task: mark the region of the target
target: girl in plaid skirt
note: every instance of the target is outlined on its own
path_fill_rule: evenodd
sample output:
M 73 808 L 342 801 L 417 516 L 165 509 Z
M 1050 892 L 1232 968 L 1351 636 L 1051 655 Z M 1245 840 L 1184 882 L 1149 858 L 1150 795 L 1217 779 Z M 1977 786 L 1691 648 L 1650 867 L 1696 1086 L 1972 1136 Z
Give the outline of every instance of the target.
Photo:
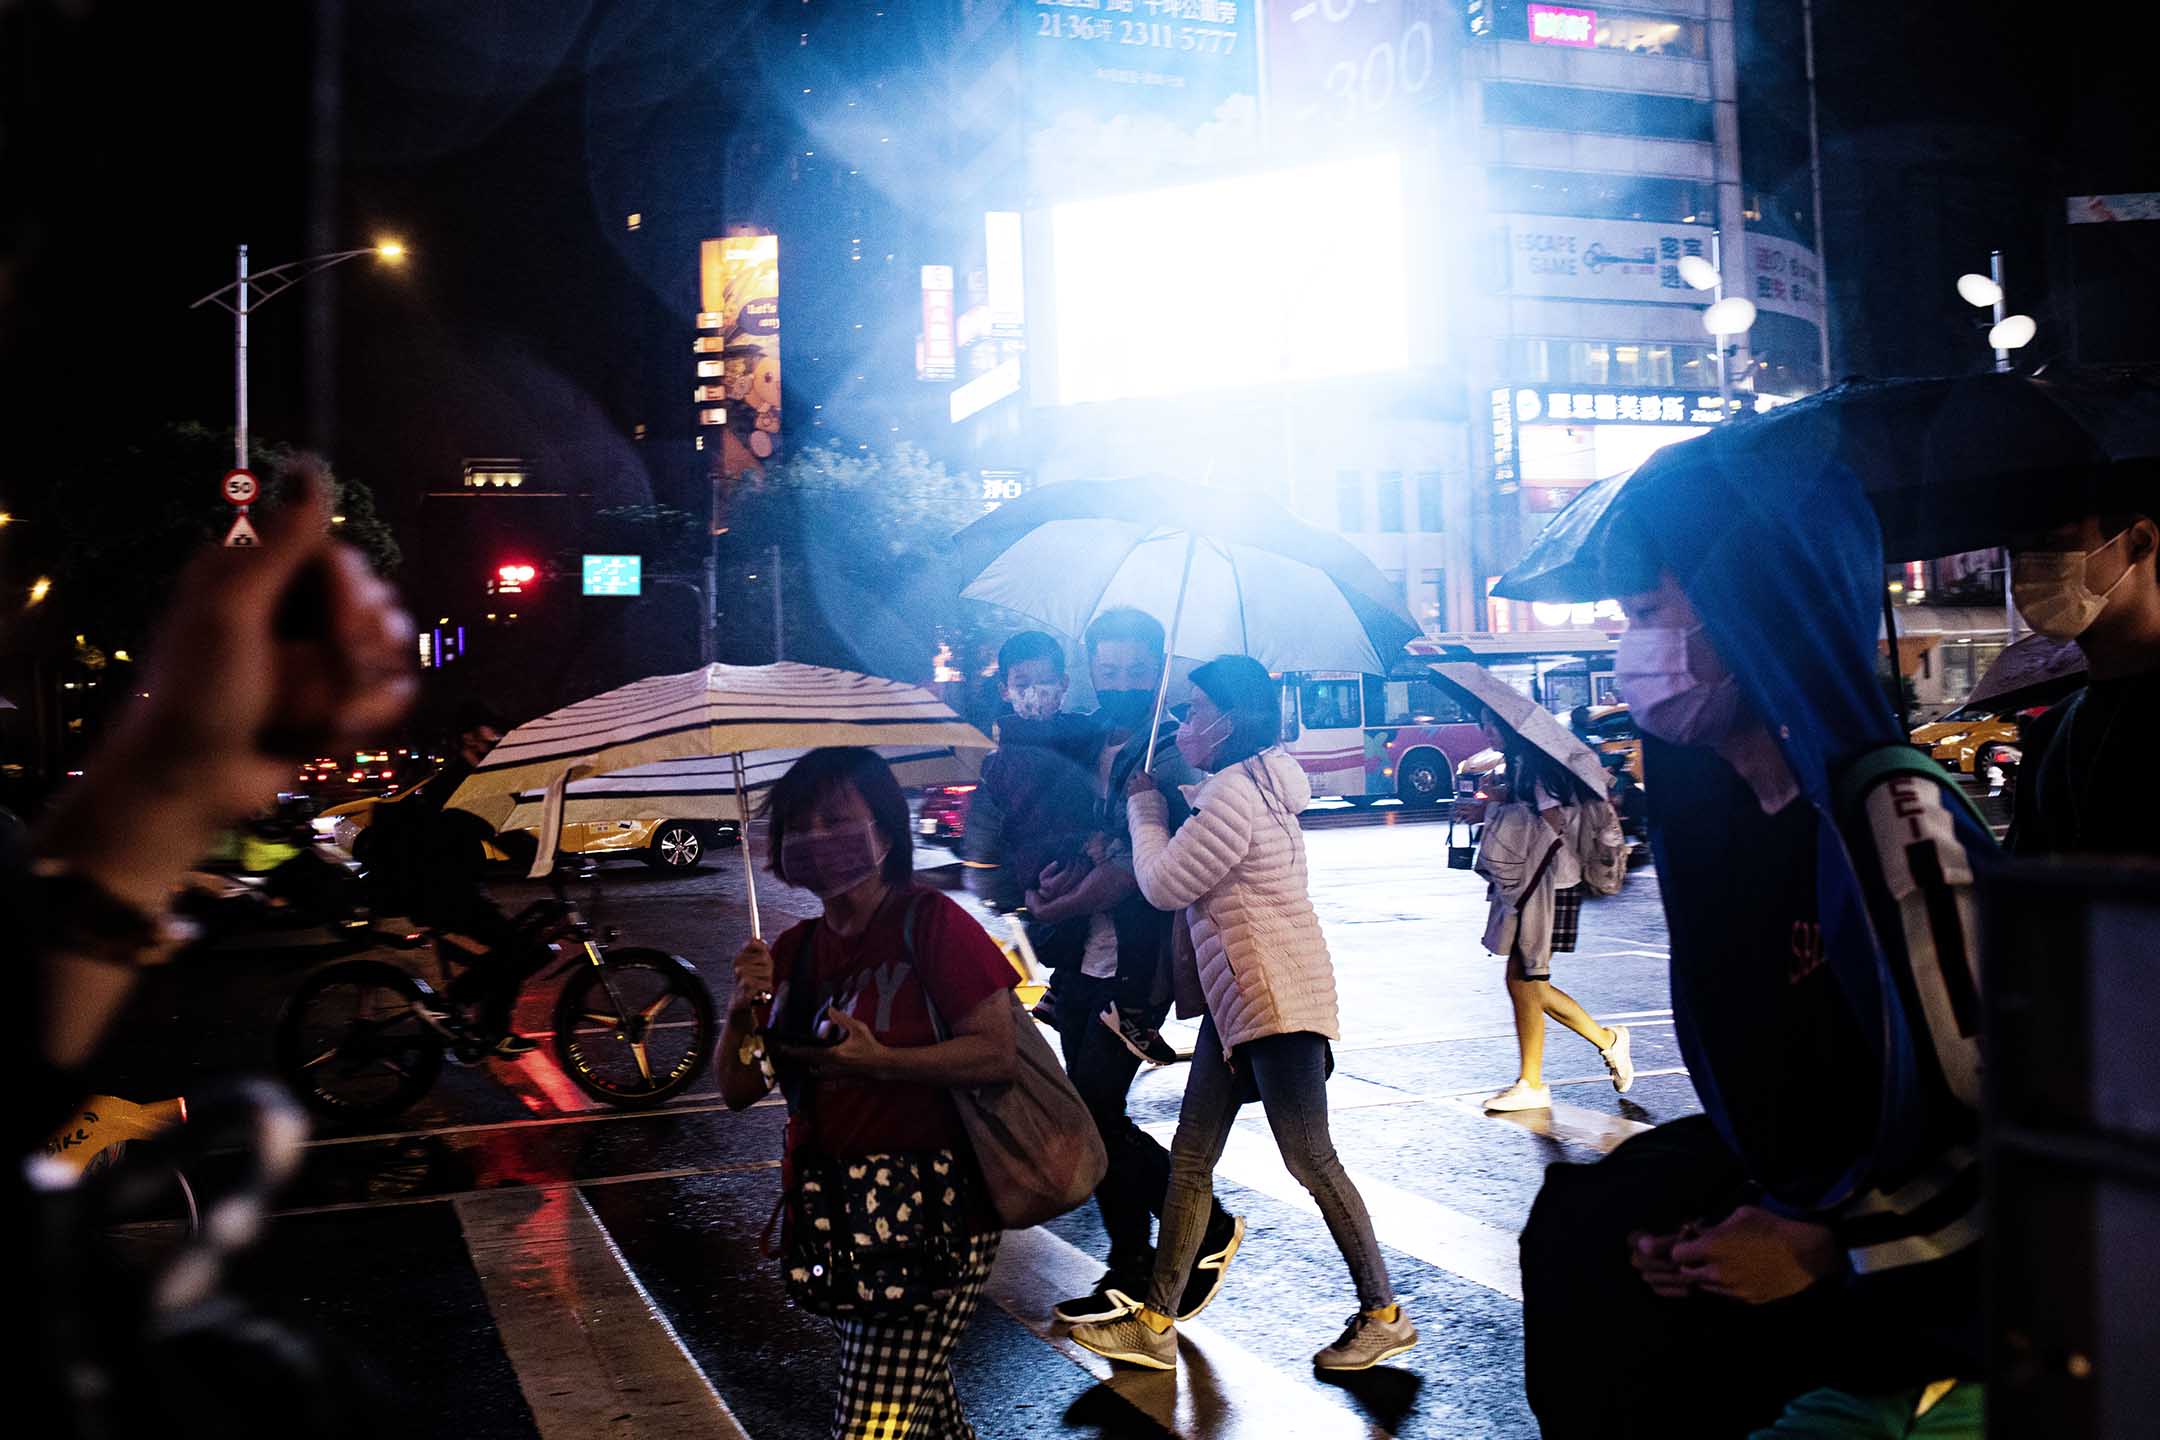
M 1504 1112 L 1550 1108 L 1551 1092 L 1543 1077 L 1546 1016 L 1550 1016 L 1597 1047 L 1617 1091 L 1627 1091 L 1633 1080 L 1630 1038 L 1626 1027 L 1601 1027 L 1577 1001 L 1549 981 L 1550 955 L 1575 949 L 1583 891 L 1580 862 L 1570 841 L 1572 811 L 1587 797 L 1580 780 L 1486 709 L 1480 715 L 1487 744 L 1504 756 L 1503 774 L 1507 800 L 1531 807 L 1551 833 L 1550 841 L 1532 824 L 1539 842 L 1529 860 L 1530 878 L 1509 903 L 1495 885 L 1494 906 L 1512 909 L 1514 920 L 1533 910 L 1550 916 L 1550 926 L 1496 925 L 1507 936 L 1505 981 L 1512 1007 L 1521 1063 L 1517 1080 L 1485 1101 L 1487 1111 Z

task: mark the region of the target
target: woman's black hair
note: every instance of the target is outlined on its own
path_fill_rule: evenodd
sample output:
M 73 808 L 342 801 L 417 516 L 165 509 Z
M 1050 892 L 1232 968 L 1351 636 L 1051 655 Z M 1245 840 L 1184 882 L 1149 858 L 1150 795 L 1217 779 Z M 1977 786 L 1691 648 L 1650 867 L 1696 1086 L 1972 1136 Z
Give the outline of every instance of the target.
M 1503 737 L 1504 772 L 1512 800 L 1534 803 L 1534 787 L 1541 784 L 1546 792 L 1566 805 L 1577 805 L 1592 797 L 1588 789 L 1572 771 L 1523 737 L 1487 706 L 1481 713 Z
M 796 762 L 770 789 L 764 807 L 769 833 L 769 865 L 782 879 L 781 857 L 785 836 L 820 799 L 842 784 L 852 787 L 864 800 L 875 827 L 890 846 L 880 873 L 889 886 L 904 887 L 914 883 L 913 839 L 908 802 L 888 763 L 874 751 L 863 747 L 827 747 L 811 751 Z
M 1250 657 L 1232 654 L 1204 663 L 1190 674 L 1191 683 L 1231 718 L 1231 731 L 1215 751 L 1214 768 L 1225 769 L 1279 743 L 1281 726 L 1279 685 L 1262 664 Z

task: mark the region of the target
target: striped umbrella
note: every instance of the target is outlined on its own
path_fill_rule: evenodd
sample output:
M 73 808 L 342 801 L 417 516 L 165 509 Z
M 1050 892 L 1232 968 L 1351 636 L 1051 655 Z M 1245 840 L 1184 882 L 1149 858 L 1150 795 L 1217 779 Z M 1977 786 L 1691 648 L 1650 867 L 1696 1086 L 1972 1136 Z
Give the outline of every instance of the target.
M 762 667 L 711 665 L 695 671 L 650 678 L 580 701 L 512 729 L 450 799 L 450 805 L 475 810 L 491 799 L 539 790 L 544 796 L 534 877 L 545 875 L 551 866 L 571 782 L 671 762 L 724 759 L 733 772 L 735 794 L 754 793 L 750 764 L 771 752 L 840 745 L 988 750 L 992 743 L 923 686 L 787 661 Z M 747 844 L 743 852 L 753 934 L 762 935 L 753 865 Z
M 676 760 L 570 781 L 565 791 L 563 822 L 568 824 L 616 820 L 745 821 L 758 799 L 808 750 L 795 748 L 758 751 L 744 758 L 749 806 L 739 798 L 733 756 Z M 980 760 L 949 747 L 873 746 L 889 764 L 905 788 L 968 783 L 979 778 Z M 542 787 L 511 796 L 512 809 L 498 830 L 535 829 L 541 824 L 547 795 Z

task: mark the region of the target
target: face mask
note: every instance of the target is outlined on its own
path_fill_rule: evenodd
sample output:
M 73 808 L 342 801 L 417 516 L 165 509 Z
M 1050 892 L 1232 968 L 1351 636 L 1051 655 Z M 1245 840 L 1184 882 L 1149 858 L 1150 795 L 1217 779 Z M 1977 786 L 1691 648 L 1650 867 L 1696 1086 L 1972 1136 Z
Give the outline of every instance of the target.
M 877 875 L 883 863 L 886 849 L 872 824 L 864 822 L 818 834 L 788 834 L 782 841 L 780 876 L 787 882 L 826 898 L 848 892 Z
M 1057 685 L 1033 685 L 1014 691 L 1011 697 L 1014 713 L 1024 719 L 1041 721 L 1053 718 L 1061 711 L 1064 697 L 1064 687 Z
M 1615 677 L 1622 696 L 1629 704 L 1636 723 L 1646 732 L 1674 744 L 1708 746 L 1726 738 L 1738 727 L 1744 706 L 1736 680 L 1729 674 L 1704 679 L 1690 663 L 1691 640 L 1702 635 L 1701 625 L 1685 629 L 1640 626 L 1630 628 L 1621 638 L 1615 658 Z
M 1232 727 L 1232 717 L 1225 715 L 1202 729 L 1197 729 L 1189 724 L 1181 724 L 1175 734 L 1175 742 L 1180 755 L 1195 769 L 1205 769 L 1221 741 L 1227 737 Z
M 1103 719 L 1116 729 L 1135 730 L 1147 724 L 1153 711 L 1156 695 L 1152 689 L 1137 690 L 1111 690 L 1098 692 L 1098 702 Z
M 2018 612 L 2035 631 L 2059 641 L 2073 640 L 2088 630 L 2104 610 L 2110 597 L 2136 567 L 2127 567 L 2106 592 L 2094 592 L 2088 584 L 2089 561 L 2131 532 L 2126 530 L 2104 544 L 2086 552 L 2024 552 L 2012 557 L 2013 596 Z

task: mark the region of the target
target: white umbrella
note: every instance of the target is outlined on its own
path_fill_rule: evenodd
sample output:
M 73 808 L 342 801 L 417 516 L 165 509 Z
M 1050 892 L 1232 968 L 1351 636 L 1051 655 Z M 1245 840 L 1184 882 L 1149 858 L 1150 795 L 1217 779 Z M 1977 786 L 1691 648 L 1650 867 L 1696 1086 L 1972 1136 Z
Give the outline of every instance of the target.
M 1594 796 L 1603 796 L 1609 793 L 1612 780 L 1598 757 L 1548 710 L 1480 665 L 1462 662 L 1433 663 L 1430 668 L 1474 704 L 1488 709 L 1526 741 L 1553 759 L 1586 785 Z
M 563 822 L 572 824 L 595 820 L 643 819 L 655 820 L 745 821 L 757 798 L 808 751 L 800 748 L 759 751 L 745 758 L 744 775 L 753 804 L 746 806 L 739 797 L 733 756 L 668 761 L 571 781 L 564 792 Z M 905 788 L 968 783 L 980 777 L 980 758 L 949 748 L 875 746 Z M 546 797 L 545 788 L 518 792 L 509 815 L 497 828 L 505 830 L 536 829 L 542 822 Z
M 539 850 L 531 873 L 537 878 L 550 869 L 571 782 L 674 761 L 722 758 L 732 768 L 735 795 L 752 792 L 749 762 L 764 752 L 848 745 L 988 750 L 993 743 L 923 686 L 786 661 L 757 667 L 713 665 L 681 674 L 657 676 L 572 704 L 512 729 L 450 799 L 450 805 L 475 810 L 492 798 L 544 791 Z M 762 937 L 753 863 L 748 845 L 742 847 L 753 935 Z

